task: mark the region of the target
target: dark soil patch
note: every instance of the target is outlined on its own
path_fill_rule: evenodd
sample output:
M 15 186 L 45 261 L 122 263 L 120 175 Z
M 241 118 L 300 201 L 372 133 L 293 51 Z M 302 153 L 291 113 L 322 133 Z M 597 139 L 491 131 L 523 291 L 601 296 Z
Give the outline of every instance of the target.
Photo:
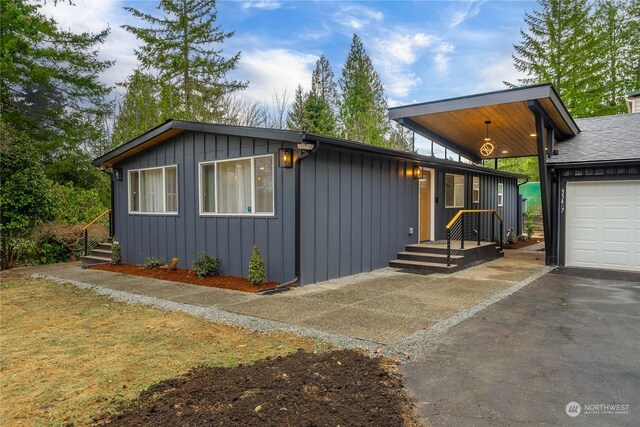
M 538 238 L 532 237 L 525 241 L 521 241 L 519 240 L 515 242 L 512 244 L 505 244 L 503 245 L 503 249 L 520 249 L 541 242 L 545 241 L 544 240 L 543 238 Z
M 126 264 L 103 264 L 90 267 L 94 269 L 119 273 L 185 283 L 203 286 L 235 290 L 254 293 L 262 289 L 272 288 L 278 284 L 275 282 L 267 282 L 260 285 L 254 285 L 250 283 L 248 279 L 235 276 L 225 276 L 223 275 L 200 278 L 192 270 L 184 269 L 179 269 L 171 270 L 167 268 L 148 269 L 138 265 Z
M 98 425 L 139 426 L 169 425 L 174 426 L 224 425 L 261 426 L 334 426 L 338 425 L 363 426 L 396 426 L 419 425 L 411 416 L 412 408 L 405 395 L 400 377 L 383 366 L 382 358 L 372 359 L 351 349 L 317 354 L 300 351 L 287 356 L 263 360 L 251 365 L 242 365 L 232 368 L 201 367 L 192 370 L 182 377 L 164 381 L 150 387 L 125 409 L 115 415 L 105 415 L 98 420 Z

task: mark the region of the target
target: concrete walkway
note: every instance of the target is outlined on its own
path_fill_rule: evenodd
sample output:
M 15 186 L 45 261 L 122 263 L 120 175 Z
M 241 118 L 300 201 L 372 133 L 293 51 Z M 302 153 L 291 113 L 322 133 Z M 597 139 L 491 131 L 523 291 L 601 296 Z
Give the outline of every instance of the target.
M 501 259 L 449 275 L 437 274 L 422 276 L 385 269 L 298 288 L 282 293 L 264 296 L 214 288 L 210 288 L 95 270 L 82 269 L 74 263 L 15 269 L 13 273 L 34 274 L 111 290 L 111 294 L 127 301 L 149 303 L 169 309 L 189 311 L 189 307 L 205 307 L 209 318 L 259 330 L 280 329 L 320 337 L 341 345 L 370 348 L 381 346 L 397 352 L 416 351 L 416 342 L 422 345 L 423 338 L 434 326 L 495 296 L 507 292 L 524 279 L 543 271 L 542 256 L 534 253 L 511 252 Z

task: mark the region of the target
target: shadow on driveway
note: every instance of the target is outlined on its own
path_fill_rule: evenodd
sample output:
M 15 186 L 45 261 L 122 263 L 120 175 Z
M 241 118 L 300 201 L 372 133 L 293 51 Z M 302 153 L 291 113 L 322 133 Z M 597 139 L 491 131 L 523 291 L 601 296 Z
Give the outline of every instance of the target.
M 515 424 L 548 425 L 611 425 L 640 426 L 640 275 L 632 273 L 613 278 L 589 271 L 555 271 L 542 277 L 518 292 L 483 311 L 449 331 L 440 345 L 420 360 L 404 365 L 402 370 L 420 415 L 433 425 L 511 425 Z M 603 408 L 589 405 L 628 405 L 627 413 L 592 413 Z M 580 404 L 582 412 L 577 417 L 569 417 L 565 411 L 567 404 L 574 401 Z

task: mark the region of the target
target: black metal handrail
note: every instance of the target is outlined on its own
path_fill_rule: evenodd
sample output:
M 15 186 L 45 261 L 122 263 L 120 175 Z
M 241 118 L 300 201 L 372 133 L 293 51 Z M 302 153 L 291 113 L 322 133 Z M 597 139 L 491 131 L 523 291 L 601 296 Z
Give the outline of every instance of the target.
M 481 219 L 481 214 L 491 214 L 491 239 L 495 238 L 495 219 L 497 219 L 500 225 L 499 230 L 499 238 L 497 243 L 502 251 L 503 247 L 503 219 L 496 210 L 459 210 L 456 214 L 446 226 L 447 234 L 447 266 L 451 265 L 452 252 L 455 252 L 459 249 L 452 249 L 452 235 L 459 235 L 460 243 L 460 250 L 464 249 L 464 234 L 465 228 L 464 226 L 466 214 L 476 214 L 478 229 L 475 230 L 477 241 L 477 246 L 480 246 L 481 238 L 481 228 L 482 224 Z
M 111 209 L 107 209 L 89 223 L 82 228 L 84 243 L 84 255 L 87 256 L 95 247 L 113 237 L 111 232 L 112 226 Z

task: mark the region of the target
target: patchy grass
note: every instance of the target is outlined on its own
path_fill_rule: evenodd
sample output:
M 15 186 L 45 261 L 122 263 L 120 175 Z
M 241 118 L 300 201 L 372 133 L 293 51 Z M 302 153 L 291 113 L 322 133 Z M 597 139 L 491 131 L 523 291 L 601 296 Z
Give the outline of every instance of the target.
M 2 358 L 0 369 L 0 425 L 61 425 L 90 423 L 93 416 L 116 410 L 123 403 L 138 396 L 140 392 L 155 383 L 184 373 L 194 366 L 231 367 L 239 364 L 290 353 L 300 348 L 309 351 L 326 349 L 327 345 L 314 340 L 283 333 L 254 333 L 235 327 L 214 323 L 181 313 L 167 312 L 141 305 L 121 303 L 71 285 L 61 285 L 45 280 L 19 277 L 3 277 L 0 286 L 0 354 Z

